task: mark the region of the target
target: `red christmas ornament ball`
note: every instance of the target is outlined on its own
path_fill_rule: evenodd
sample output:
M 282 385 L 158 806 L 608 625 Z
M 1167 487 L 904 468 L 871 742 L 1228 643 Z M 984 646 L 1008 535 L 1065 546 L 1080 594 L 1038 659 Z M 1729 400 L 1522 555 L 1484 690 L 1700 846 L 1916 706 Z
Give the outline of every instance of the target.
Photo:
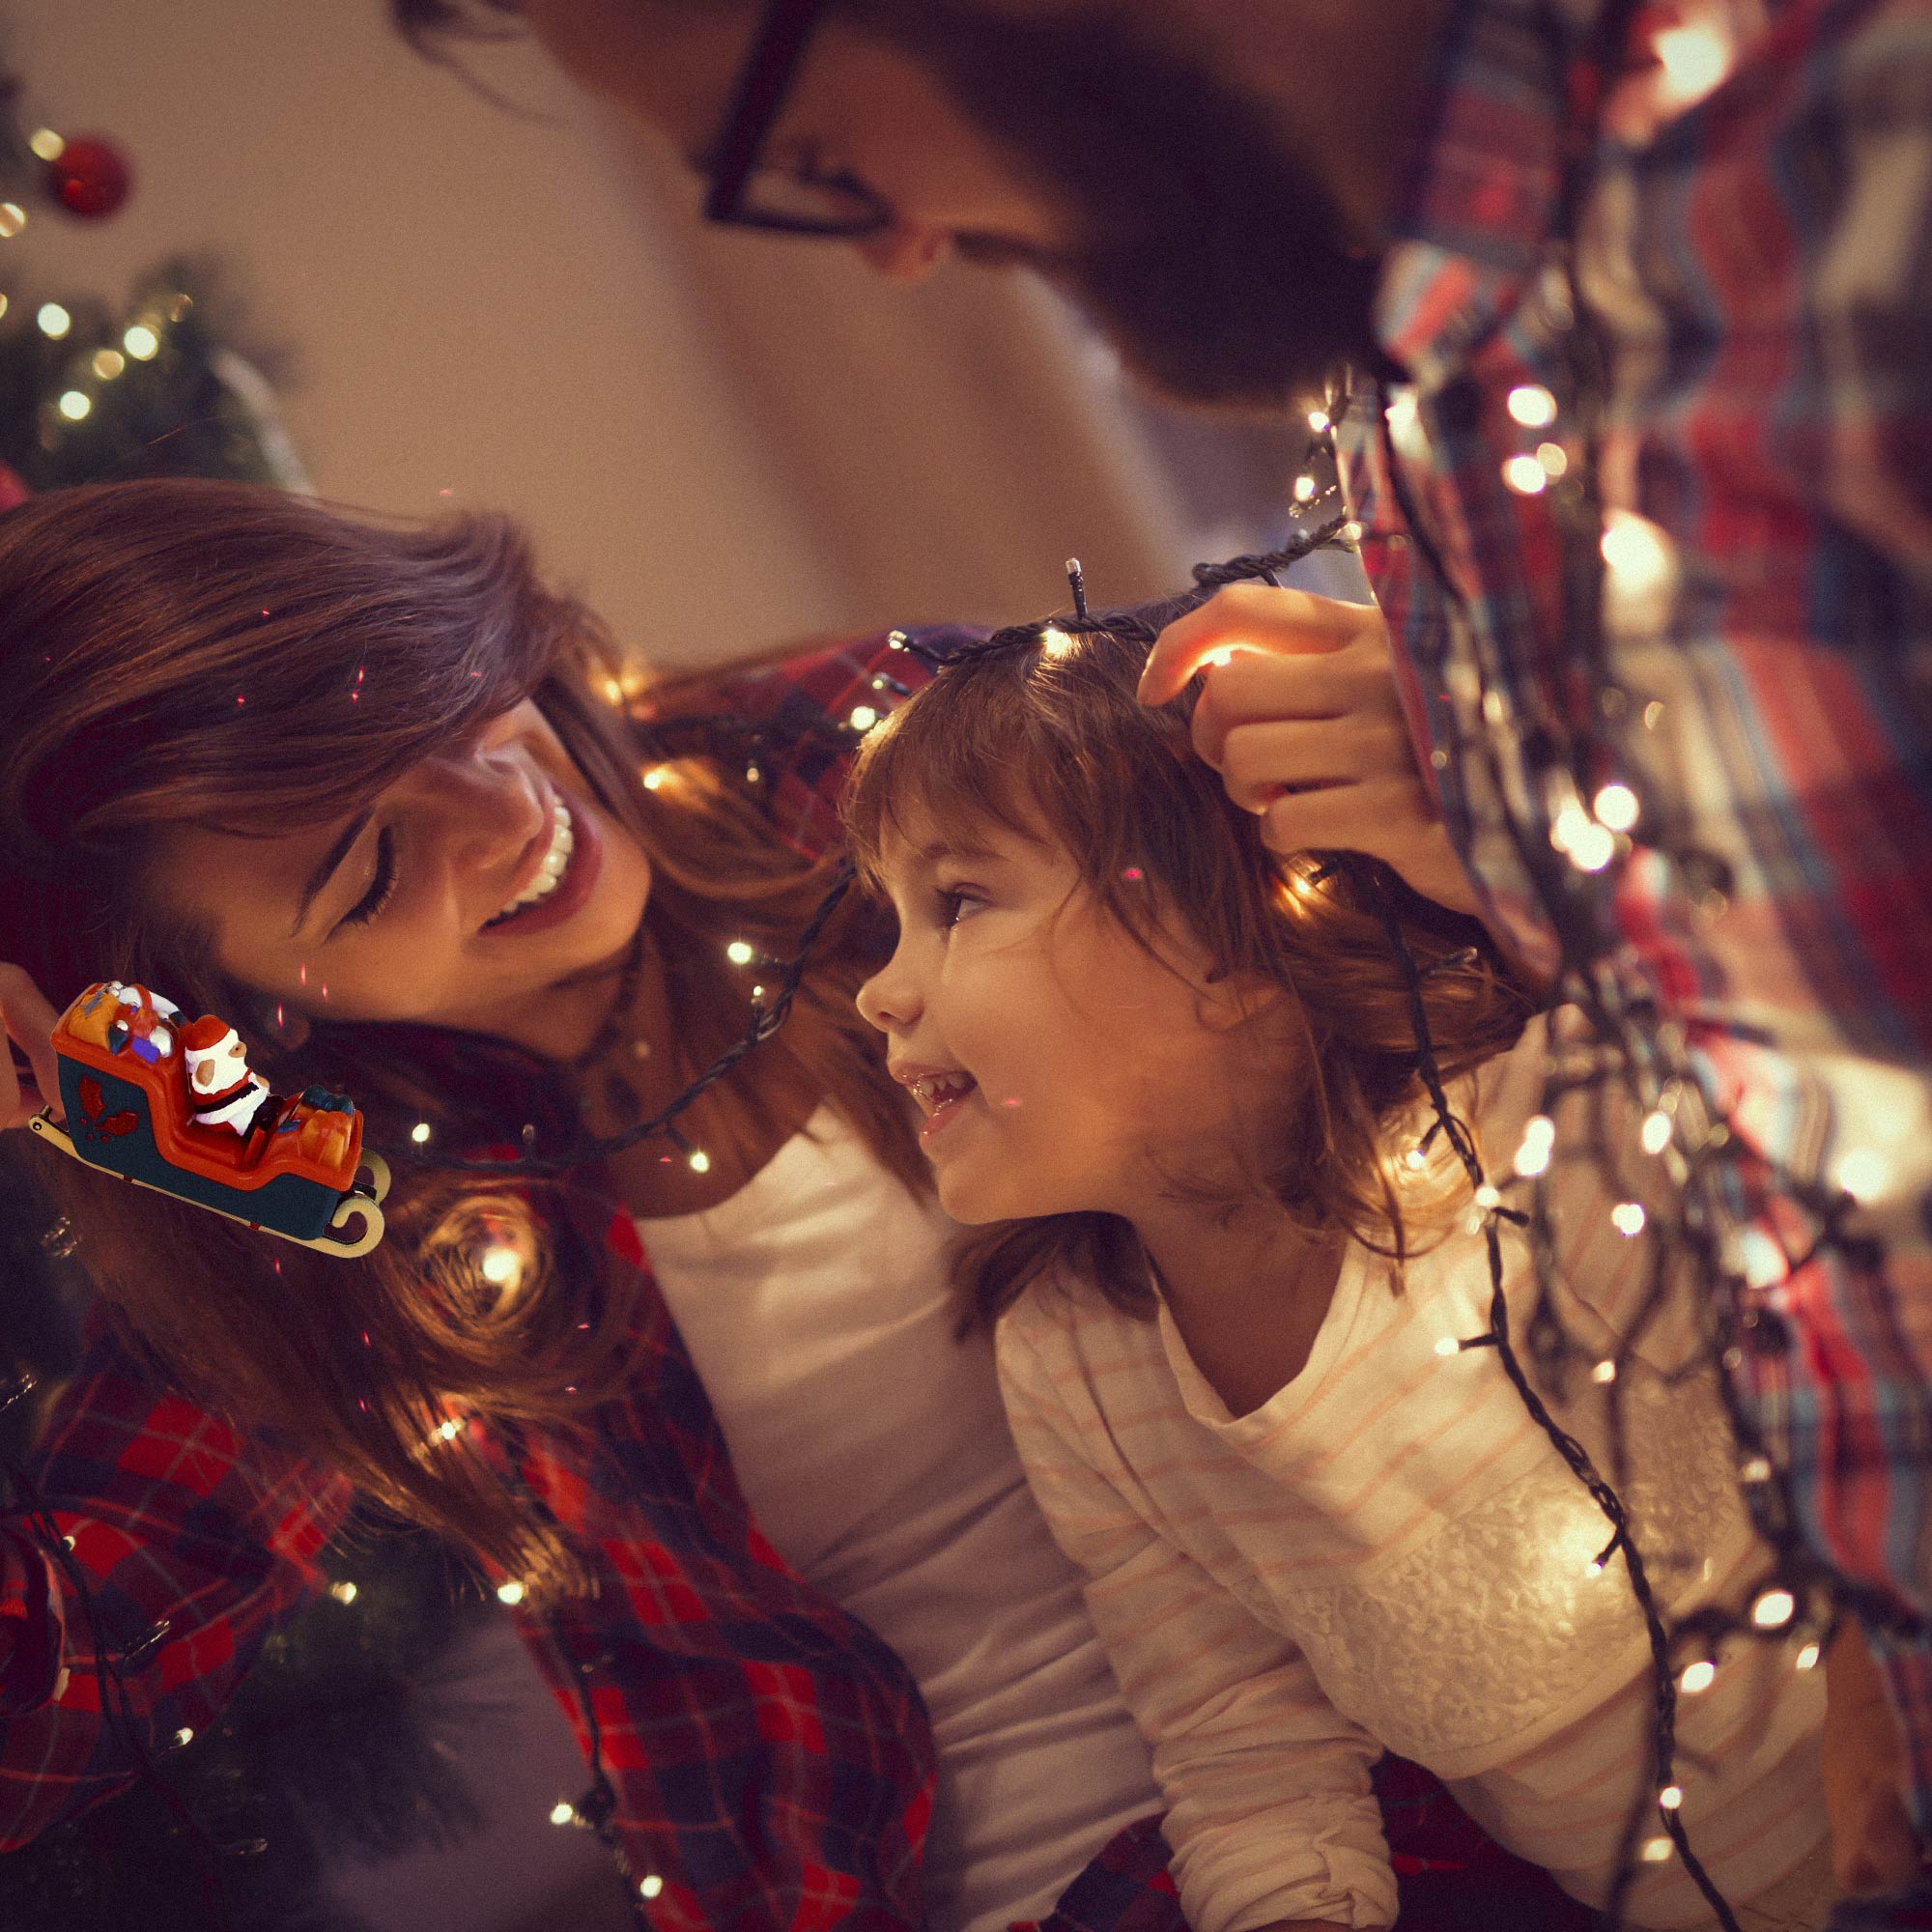
M 44 164 L 48 188 L 52 197 L 76 216 L 89 219 L 104 218 L 118 213 L 129 194 L 132 177 L 129 164 L 118 145 L 100 136 L 79 136 L 68 139 L 58 157 Z

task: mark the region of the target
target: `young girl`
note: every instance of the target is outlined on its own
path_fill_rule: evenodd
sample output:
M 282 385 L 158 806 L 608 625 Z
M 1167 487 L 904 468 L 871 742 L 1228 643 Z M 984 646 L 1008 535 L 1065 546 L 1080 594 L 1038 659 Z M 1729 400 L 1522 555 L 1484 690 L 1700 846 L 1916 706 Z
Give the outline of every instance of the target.
M 925 1116 L 920 1136 L 947 1209 L 982 1230 L 960 1248 L 957 1271 L 975 1315 L 997 1319 L 1001 1380 L 1022 1456 L 1056 1536 L 1088 1575 L 1088 1604 L 1155 1758 L 1182 1905 L 1198 1932 L 1394 1920 L 1395 1891 L 1368 1773 L 1384 1749 L 1426 1764 L 1497 1838 L 1591 1904 L 1605 1897 L 1626 1816 L 1648 1780 L 1653 1678 L 1645 1630 L 1603 1517 L 1507 1383 L 1495 1350 L 1455 1347 L 1489 1328 L 1490 1264 L 1447 1149 L 1428 1144 L 1407 986 L 1356 870 L 1273 855 L 1189 746 L 1190 698 L 1149 709 L 1134 698 L 1141 652 L 1110 635 L 965 654 L 868 739 L 847 806 L 856 853 L 898 913 L 898 948 L 859 998 Z M 1682 1701 L 1678 1723 L 1681 1815 L 1706 1869 L 1752 1925 L 1817 1925 L 1831 1893 L 1817 1757 L 1825 1673 L 1798 1667 L 1797 1644 L 1725 1649 L 1710 1688 Z M 1739 1498 L 1734 1452 L 1708 1375 L 1672 1382 L 1695 1348 L 1686 1327 L 1648 1326 L 1624 1373 L 1634 1436 L 1626 1497 L 1667 1618 L 1740 1592 L 1764 1564 Z M 1568 1022 L 1535 1020 L 1472 926 L 1396 888 L 1437 1053 L 1493 1174 L 1507 1175 Z M 1639 1179 L 1616 1197 L 1562 1156 L 1575 1123 L 1559 1120 L 1554 1188 L 1572 1324 L 1613 1353 L 1647 1282 Z M 1643 1865 L 1629 1910 L 1645 1926 L 1706 1924 L 1710 1910 L 1674 1859 Z M 1560 1420 L 1609 1468 L 1602 1393 L 1588 1381 L 1548 1393 Z M 1512 1232 L 1508 1279 L 1527 1270 Z

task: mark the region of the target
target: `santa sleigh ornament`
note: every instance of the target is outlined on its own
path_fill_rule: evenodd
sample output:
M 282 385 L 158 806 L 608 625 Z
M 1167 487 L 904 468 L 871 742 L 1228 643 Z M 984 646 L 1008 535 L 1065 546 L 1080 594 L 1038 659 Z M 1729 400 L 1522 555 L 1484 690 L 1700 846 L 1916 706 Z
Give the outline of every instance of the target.
M 85 1163 L 325 1253 L 354 1258 L 381 1241 L 390 1175 L 384 1158 L 362 1148 L 363 1118 L 349 1099 L 316 1087 L 279 1099 L 249 1067 L 235 1030 L 210 1015 L 184 1025 L 177 1007 L 138 985 L 110 981 L 91 985 L 67 1009 L 53 1034 L 66 1125 L 57 1124 L 49 1107 L 28 1122 L 32 1131 Z

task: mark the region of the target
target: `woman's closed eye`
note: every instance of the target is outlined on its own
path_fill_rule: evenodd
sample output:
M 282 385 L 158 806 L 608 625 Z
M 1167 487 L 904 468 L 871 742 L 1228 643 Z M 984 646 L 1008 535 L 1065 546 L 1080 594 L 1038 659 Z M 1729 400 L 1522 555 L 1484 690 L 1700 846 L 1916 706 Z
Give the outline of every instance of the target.
M 362 898 L 343 916 L 337 926 L 368 924 L 385 909 L 393 897 L 398 876 L 394 854 L 392 828 L 384 827 L 378 835 L 376 873 Z

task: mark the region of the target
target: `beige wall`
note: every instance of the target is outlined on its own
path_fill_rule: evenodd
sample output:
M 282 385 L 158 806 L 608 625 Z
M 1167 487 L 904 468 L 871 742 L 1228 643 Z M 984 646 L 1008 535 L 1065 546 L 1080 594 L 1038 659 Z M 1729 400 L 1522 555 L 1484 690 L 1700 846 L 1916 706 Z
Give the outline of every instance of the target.
M 603 126 L 526 45 L 495 50 L 479 63 L 493 83 L 541 118 L 516 118 L 412 57 L 388 32 L 380 0 L 29 0 L 12 10 L 9 54 L 26 83 L 22 113 L 66 132 L 108 131 L 128 147 L 138 171 L 136 196 L 117 219 L 85 225 L 41 211 L 0 262 L 14 299 L 89 289 L 118 299 L 136 271 L 172 248 L 214 246 L 236 270 L 259 332 L 296 352 L 285 411 L 297 445 L 324 495 L 397 512 L 502 505 L 531 524 L 550 561 L 648 652 L 692 660 L 859 622 L 1033 615 L 1065 598 L 1060 558 L 1080 552 L 1097 594 L 1113 601 L 1167 587 L 1185 546 L 1142 445 L 1062 316 L 1038 292 L 964 270 L 908 297 L 825 247 L 698 235 L 649 159 Z

